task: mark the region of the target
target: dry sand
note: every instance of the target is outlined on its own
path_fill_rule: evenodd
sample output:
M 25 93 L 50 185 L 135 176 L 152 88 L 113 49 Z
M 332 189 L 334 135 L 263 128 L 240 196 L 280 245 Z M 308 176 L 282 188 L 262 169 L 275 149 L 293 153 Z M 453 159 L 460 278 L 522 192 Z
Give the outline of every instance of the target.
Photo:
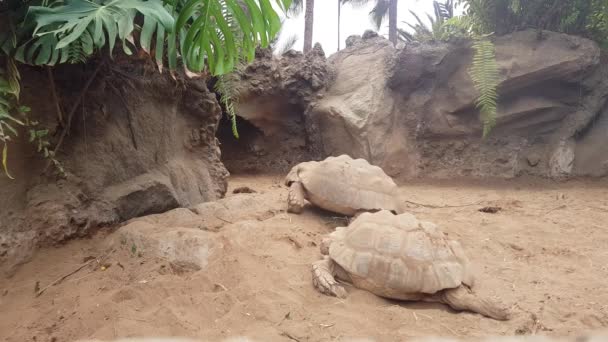
M 0 280 L 0 340 L 5 341 L 71 341 L 84 338 L 109 339 L 134 336 L 172 336 L 195 337 L 213 340 L 242 335 L 261 341 L 333 341 L 348 337 L 367 337 L 382 341 L 394 341 L 429 335 L 454 337 L 525 334 L 569 335 L 608 327 L 608 187 L 600 182 L 577 181 L 560 184 L 526 180 L 491 182 L 475 185 L 457 181 L 409 184 L 401 188 L 411 201 L 440 207 L 411 205 L 411 211 L 420 218 L 435 222 L 451 237 L 459 240 L 479 271 L 477 290 L 481 296 L 495 297 L 512 306 L 514 318 L 507 322 L 494 321 L 475 314 L 453 312 L 443 305 L 424 303 L 400 303 L 379 298 L 367 292 L 348 287 L 349 297 L 344 300 L 321 295 L 311 286 L 310 263 L 319 258 L 318 244 L 322 236 L 344 222 L 342 218 L 309 208 L 301 216 L 284 212 L 287 191 L 278 176 L 253 176 L 232 178 L 231 189 L 245 185 L 263 193 L 270 214 L 265 217 L 231 224 L 230 217 L 224 217 L 226 225 L 213 234 L 225 247 L 204 271 L 182 271 L 163 260 L 121 249 L 107 255 L 102 264 L 110 267 L 104 270 L 95 262 L 35 297 L 35 288 L 42 288 L 77 268 L 87 256 L 103 256 L 109 235 L 101 233 L 90 239 L 75 241 L 61 247 L 40 251 L 33 261 L 23 266 L 12 278 Z M 484 206 L 497 206 L 503 209 L 495 214 L 478 212 Z

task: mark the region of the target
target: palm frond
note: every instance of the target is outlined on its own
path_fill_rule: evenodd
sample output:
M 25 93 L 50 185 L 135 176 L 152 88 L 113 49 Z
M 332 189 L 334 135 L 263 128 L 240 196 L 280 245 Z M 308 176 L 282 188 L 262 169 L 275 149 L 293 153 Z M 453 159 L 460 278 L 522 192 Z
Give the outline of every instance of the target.
M 378 0 L 373 8 L 369 13 L 370 20 L 378 31 L 381 27 L 382 23 L 389 13 L 390 1 L 384 0 Z
M 338 0 L 342 3 L 340 4 L 349 4 L 356 8 L 359 7 L 367 6 L 372 0 Z M 381 0 L 374 0 L 377 1 L 383 1 Z
M 485 138 L 496 124 L 497 114 L 497 105 L 498 95 L 497 88 L 500 80 L 498 67 L 496 61 L 494 44 L 488 39 L 483 38 L 474 40 L 473 47 L 475 53 L 470 71 L 470 75 L 479 94 L 475 102 L 477 107 L 480 111 L 483 128 L 483 137 Z
M 290 7 L 288 8 L 287 13 L 288 16 L 298 16 L 303 13 L 304 7 L 304 0 L 293 0 Z
M 287 37 L 285 41 L 281 46 L 277 46 L 272 50 L 279 55 L 282 55 L 288 51 L 293 49 L 295 45 L 299 39 L 299 37 L 296 33 L 292 35 Z

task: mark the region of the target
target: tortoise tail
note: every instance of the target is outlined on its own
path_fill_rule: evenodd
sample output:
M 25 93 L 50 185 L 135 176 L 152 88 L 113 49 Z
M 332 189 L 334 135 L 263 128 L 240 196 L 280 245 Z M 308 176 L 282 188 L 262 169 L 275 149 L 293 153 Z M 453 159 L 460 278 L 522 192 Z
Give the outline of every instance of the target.
M 436 300 L 448 305 L 452 308 L 459 311 L 471 311 L 496 320 L 505 321 L 510 319 L 510 312 L 499 304 L 477 297 L 470 289 L 464 286 L 460 286 L 456 288 L 444 290 L 436 294 Z

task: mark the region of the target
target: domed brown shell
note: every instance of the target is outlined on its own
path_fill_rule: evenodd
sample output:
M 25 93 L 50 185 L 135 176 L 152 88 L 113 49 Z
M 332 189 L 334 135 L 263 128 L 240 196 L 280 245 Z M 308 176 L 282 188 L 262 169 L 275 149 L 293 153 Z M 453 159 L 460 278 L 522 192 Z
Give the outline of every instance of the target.
M 433 223 L 420 221 L 410 214 L 394 215 L 386 210 L 375 213 L 364 213 L 351 223 L 349 227 L 340 227 L 330 235 L 332 242 L 329 249 L 329 256 L 350 274 L 354 283 L 361 279 L 356 285 L 379 295 L 399 293 L 422 293 L 431 294 L 444 289 L 458 287 L 463 283 L 471 285 L 472 278 L 469 272 L 469 263 L 458 242 L 449 240 L 444 235 Z
M 363 159 L 353 159 L 347 155 L 343 155 L 336 157 L 331 157 L 319 162 L 314 161 L 301 163 L 293 168 L 285 180 L 288 185 L 294 181 L 300 181 L 306 190 L 310 202 L 324 209 L 346 215 L 353 215 L 360 210 L 387 210 L 399 212 L 399 206 L 396 195 L 398 188 L 393 179 L 384 172 L 380 167 L 372 165 Z

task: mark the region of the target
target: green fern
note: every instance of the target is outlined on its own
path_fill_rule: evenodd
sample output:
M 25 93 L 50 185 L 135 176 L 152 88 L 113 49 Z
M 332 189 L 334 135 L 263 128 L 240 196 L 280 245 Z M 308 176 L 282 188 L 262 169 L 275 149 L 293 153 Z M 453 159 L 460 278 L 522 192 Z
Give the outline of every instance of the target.
M 239 97 L 239 93 L 237 73 L 233 72 L 231 73 L 217 76 L 217 80 L 215 84 L 215 91 L 220 94 L 220 101 L 224 106 L 227 114 L 231 122 L 232 132 L 235 138 L 239 139 L 239 135 L 237 127 L 237 107 L 238 103 L 236 101 Z
M 497 105 L 498 95 L 497 88 L 499 84 L 499 72 L 496 60 L 494 44 L 489 40 L 485 38 L 474 39 L 473 48 L 475 51 L 472 66 L 470 70 L 470 75 L 480 96 L 476 100 L 476 105 L 480 112 L 483 125 L 483 138 L 487 137 L 491 130 L 496 125 L 497 113 Z

